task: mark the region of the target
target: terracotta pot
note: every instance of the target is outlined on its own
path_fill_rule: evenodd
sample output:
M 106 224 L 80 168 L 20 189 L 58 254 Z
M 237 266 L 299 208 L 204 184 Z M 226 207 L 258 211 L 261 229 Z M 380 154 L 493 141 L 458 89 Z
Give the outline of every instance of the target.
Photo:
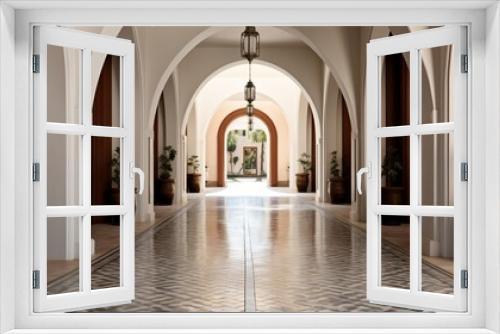
M 120 190 L 117 188 L 112 188 L 111 190 L 111 194 L 113 205 L 120 205 Z
M 389 187 L 385 186 L 387 187 L 382 187 L 382 204 L 389 205 L 402 205 L 403 203 L 403 196 L 404 188 L 402 187 Z
M 329 191 L 330 195 L 331 203 L 335 203 L 337 204 L 346 202 L 346 193 L 343 179 L 336 179 L 330 178 L 329 186 L 330 190 Z
M 296 174 L 296 184 L 298 192 L 303 193 L 307 192 L 308 187 L 309 183 L 309 174 L 307 173 L 298 173 L 300 174 Z
M 188 192 L 193 193 L 199 193 L 200 191 L 201 178 L 201 174 L 189 173 L 191 174 L 187 174 L 187 188 Z
M 164 180 L 160 180 L 160 191 L 161 197 L 165 200 L 161 201 L 163 202 L 167 205 L 171 205 L 173 202 L 175 190 L 175 181 L 172 179 L 168 179 Z

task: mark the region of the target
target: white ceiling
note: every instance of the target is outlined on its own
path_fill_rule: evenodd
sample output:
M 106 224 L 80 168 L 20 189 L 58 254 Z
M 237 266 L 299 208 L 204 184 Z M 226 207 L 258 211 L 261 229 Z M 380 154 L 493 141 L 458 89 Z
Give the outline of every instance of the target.
M 300 45 L 304 45 L 302 41 L 282 29 L 274 27 L 257 27 L 257 31 L 259 32 L 262 47 L 267 46 Z M 215 47 L 239 46 L 241 33 L 243 32 L 245 27 L 228 27 L 222 31 L 213 35 L 202 42 L 199 46 L 217 46 Z
M 241 79 L 244 84 L 248 81 L 249 71 L 249 64 L 238 64 L 223 70 L 215 75 L 214 78 L 237 78 Z M 267 65 L 257 64 L 251 64 L 251 71 L 252 79 L 273 78 L 278 78 L 285 77 L 287 76 L 278 70 Z

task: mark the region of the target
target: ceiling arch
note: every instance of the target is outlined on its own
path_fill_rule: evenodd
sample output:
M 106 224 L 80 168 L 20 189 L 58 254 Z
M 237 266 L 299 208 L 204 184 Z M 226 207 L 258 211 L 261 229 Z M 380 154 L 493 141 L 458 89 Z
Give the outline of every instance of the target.
M 179 27 L 140 27 L 137 34 L 141 47 L 145 48 L 143 53 L 144 75 L 145 82 L 144 87 L 144 99 L 148 120 L 147 124 L 150 128 L 153 123 L 157 104 L 167 80 L 185 56 L 209 37 L 228 28 L 222 27 L 186 27 L 182 34 L 177 34 L 172 30 L 168 30 L 172 39 L 162 51 L 156 54 L 148 48 L 154 49 L 165 44 L 165 30 Z M 331 72 L 346 100 L 352 125 L 353 133 L 357 135 L 358 127 L 356 110 L 360 93 L 356 88 L 359 80 L 358 67 L 353 59 L 360 56 L 358 51 L 353 45 L 351 37 L 353 27 L 274 27 L 278 29 L 283 29 L 303 42 L 323 61 Z M 157 65 L 161 62 L 160 69 L 151 70 L 148 66 Z M 316 103 L 316 109 L 322 103 Z M 322 111 L 317 109 L 317 113 Z
M 206 137 L 208 129 L 210 126 L 213 117 L 217 112 L 224 102 L 235 98 L 241 94 L 242 96 L 241 92 L 237 94 L 229 95 L 228 98 L 222 99 L 220 103 L 214 108 L 214 112 L 209 114 L 206 122 L 203 127 L 201 131 L 202 137 Z M 284 119 L 286 123 L 286 128 L 289 129 L 290 127 L 290 120 L 285 116 L 287 116 L 283 110 L 283 106 L 271 97 L 261 92 L 258 91 L 256 101 L 271 102 L 277 106 Z M 255 108 L 260 109 L 257 102 Z M 261 110 L 264 108 L 260 108 Z
M 246 62 L 241 60 L 238 51 L 233 48 L 226 50 L 222 50 L 218 48 L 212 48 L 206 49 L 204 48 L 189 55 L 179 67 L 181 81 L 180 86 L 180 111 L 184 113 L 181 128 L 183 129 L 186 125 L 196 97 L 202 88 L 213 78 L 219 73 L 229 68 Z M 266 56 L 262 55 L 255 63 L 271 67 L 284 75 L 292 81 L 300 90 L 307 99 L 315 115 L 315 121 L 318 129 L 322 118 L 322 94 L 322 82 L 318 78 L 322 78 L 322 64 L 312 55 L 314 55 L 309 49 L 304 49 L 294 54 L 268 51 Z M 227 97 L 242 90 L 238 87 L 238 91 L 231 91 L 227 93 Z M 192 74 L 189 76 L 181 74 L 189 71 Z M 295 62 L 298 59 L 303 60 L 299 63 Z M 267 95 L 266 91 L 262 91 Z M 277 104 L 281 104 L 276 100 Z

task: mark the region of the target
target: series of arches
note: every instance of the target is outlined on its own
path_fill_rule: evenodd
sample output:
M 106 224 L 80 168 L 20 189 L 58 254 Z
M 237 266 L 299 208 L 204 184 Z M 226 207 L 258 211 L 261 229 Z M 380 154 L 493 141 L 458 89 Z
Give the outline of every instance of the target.
M 136 94 L 143 99 L 136 99 L 136 108 L 144 110 L 146 116 L 136 122 L 142 125 L 137 137 L 142 138 L 142 142 L 136 142 L 137 152 L 142 152 L 141 156 L 136 157 L 141 166 L 150 166 L 149 171 L 152 176 L 151 155 L 143 152 L 151 152 L 151 138 L 155 135 L 152 131 L 157 104 L 169 80 L 174 89 L 175 103 L 169 102 L 176 107 L 175 116 L 177 127 L 174 131 L 177 139 L 174 145 L 179 148 L 180 158 L 176 165 L 177 179 L 182 180 L 186 171 L 185 162 L 186 157 L 185 146 L 186 139 L 184 135 L 193 101 L 197 93 L 210 78 L 226 68 L 242 62 L 237 52 L 223 52 L 228 57 L 209 57 L 218 61 L 208 64 L 200 60 L 201 55 L 197 53 L 196 46 L 206 39 L 224 28 L 207 28 L 205 29 L 192 29 L 189 33 L 189 41 L 178 48 L 177 52 L 170 52 L 170 57 L 156 57 L 170 60 L 160 76 L 155 74 L 157 80 L 151 79 L 147 70 L 142 64 L 138 64 L 138 77 L 144 79 L 136 84 Z M 317 158 L 316 165 L 320 167 L 326 165 L 325 156 L 321 146 L 323 128 L 323 114 L 326 103 L 323 86 L 329 82 L 334 82 L 345 99 L 348 106 L 349 116 L 354 136 L 358 131 L 354 87 L 353 83 L 347 84 L 336 79 L 348 66 L 341 70 L 332 70 L 328 64 L 342 67 L 342 63 L 349 59 L 349 55 L 335 58 L 335 62 L 322 56 L 320 48 L 314 45 L 314 41 L 319 38 L 313 34 L 308 37 L 311 32 L 300 32 L 295 28 L 280 28 L 300 38 L 306 46 L 293 56 L 285 50 L 270 52 L 257 62 L 272 67 L 285 74 L 299 86 L 306 97 L 311 108 L 316 132 L 315 140 L 317 152 Z M 150 200 L 141 199 L 142 208 L 149 208 L 145 210 L 138 209 L 138 214 L 143 217 L 148 214 L 154 215 L 151 199 L 154 195 L 153 190 L 149 188 Z M 133 32 L 132 40 L 139 46 L 147 44 L 140 41 L 148 31 L 135 28 Z M 326 172 L 322 171 L 317 174 L 322 181 L 318 182 L 318 198 L 324 197 L 326 191 L 324 181 Z M 198 75 L 193 78 L 189 78 L 189 83 L 181 74 L 183 65 Z M 144 64 L 142 54 L 147 54 L 147 48 L 138 47 L 137 61 Z M 185 198 L 182 181 L 175 197 L 180 199 Z M 310 64 L 297 66 L 297 60 L 309 59 Z M 194 62 L 202 65 L 200 71 L 190 65 Z M 147 89 L 151 90 L 151 86 L 155 86 L 153 94 L 145 93 Z M 149 186 L 152 187 L 154 181 L 151 176 Z M 343 31 L 337 31 L 336 35 L 341 36 Z M 186 85 L 195 89 L 185 89 Z M 333 80 L 324 79 L 331 76 Z
M 224 27 L 190 27 L 182 28 L 182 34 L 177 27 L 103 27 L 100 33 L 131 39 L 136 45 L 136 152 L 136 160 L 138 165 L 149 171 L 150 181 L 148 185 L 150 196 L 141 198 L 138 208 L 139 219 L 144 220 L 148 214 L 153 216 L 152 190 L 153 186 L 151 156 L 154 118 L 159 101 L 167 85 L 173 89 L 169 98 L 169 112 L 174 114 L 175 121 L 172 125 L 172 136 L 176 138 L 174 145 L 179 148 L 180 158 L 176 164 L 176 178 L 182 181 L 185 168 L 184 134 L 195 96 L 208 80 L 226 68 L 242 63 L 237 50 L 230 48 L 218 51 L 214 48 L 206 47 L 198 48 L 202 42 L 224 30 Z M 360 51 L 360 47 L 373 38 L 413 31 L 408 27 L 367 27 L 363 29 L 356 27 L 276 27 L 275 29 L 286 32 L 301 41 L 302 46 L 293 52 L 286 48 L 269 48 L 257 62 L 274 68 L 285 74 L 299 86 L 306 97 L 312 111 L 316 133 L 318 175 L 319 181 L 318 198 L 324 197 L 328 163 L 326 157 L 327 153 L 322 145 L 329 127 L 325 123 L 325 113 L 338 100 L 328 92 L 336 89 L 345 101 L 352 131 L 353 150 L 356 154 L 353 160 L 353 170 L 364 164 L 363 145 L 364 138 L 362 130 L 364 121 L 364 53 Z M 433 60 L 424 57 L 423 61 L 430 86 L 434 83 Z M 358 203 L 359 198 L 354 197 L 358 211 L 363 216 L 363 201 Z M 183 199 L 182 186 L 181 186 L 176 198 Z M 169 40 L 168 45 L 162 45 L 161 40 Z M 354 44 L 352 40 L 360 40 L 359 46 Z M 186 69 L 195 75 L 186 76 Z M 431 86 L 431 94 L 434 106 L 435 100 Z

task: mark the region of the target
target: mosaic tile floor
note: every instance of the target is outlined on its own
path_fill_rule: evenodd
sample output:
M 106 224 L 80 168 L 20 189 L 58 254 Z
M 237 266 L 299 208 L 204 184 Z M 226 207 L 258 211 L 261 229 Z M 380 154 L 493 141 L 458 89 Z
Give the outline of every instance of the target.
M 295 197 L 214 197 L 201 198 L 183 212 L 141 236 L 136 243 L 136 298 L 131 304 L 91 310 L 97 312 L 411 312 L 407 310 L 372 304 L 365 299 L 366 290 L 365 271 L 365 234 L 361 230 L 336 220 L 331 215 L 312 205 L 312 199 Z M 383 249 L 384 267 L 383 281 L 394 286 L 408 285 L 408 257 L 390 245 L 385 245 Z M 119 267 L 118 254 L 114 254 L 93 266 L 93 287 L 109 286 L 109 282 L 115 282 Z M 430 267 L 423 266 L 423 282 L 434 290 L 449 293 L 452 289 L 452 278 Z M 63 290 L 78 282 L 77 274 L 56 282 L 51 290 Z

